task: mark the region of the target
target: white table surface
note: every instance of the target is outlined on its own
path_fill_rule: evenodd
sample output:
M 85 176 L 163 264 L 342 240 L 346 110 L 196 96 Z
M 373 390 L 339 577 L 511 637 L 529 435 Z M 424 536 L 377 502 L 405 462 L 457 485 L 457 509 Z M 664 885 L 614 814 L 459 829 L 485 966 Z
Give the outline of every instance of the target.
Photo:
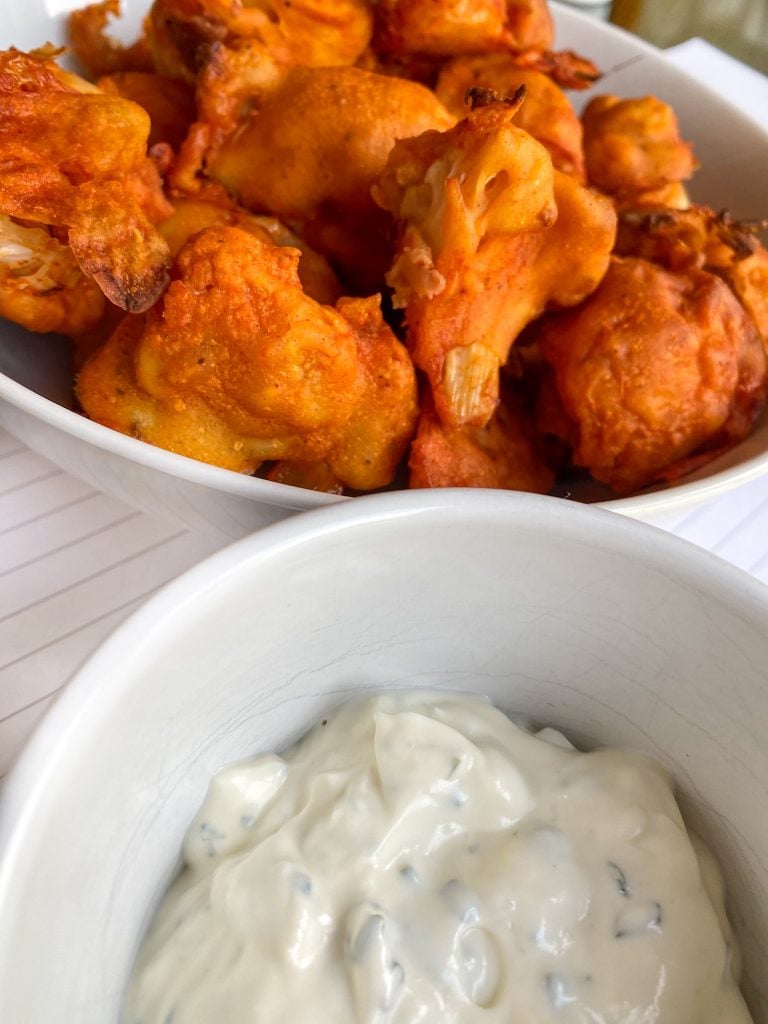
M 0 776 L 8 770 L 38 720 L 76 670 L 101 641 L 150 594 L 220 546 L 216 540 L 172 527 L 99 492 L 63 472 L 0 429 Z M 754 481 L 692 512 L 666 518 L 664 528 L 710 550 L 768 583 L 768 480 Z M 677 63 L 692 74 L 717 85 L 722 93 L 768 127 L 768 80 L 699 40 L 692 40 L 668 52 Z

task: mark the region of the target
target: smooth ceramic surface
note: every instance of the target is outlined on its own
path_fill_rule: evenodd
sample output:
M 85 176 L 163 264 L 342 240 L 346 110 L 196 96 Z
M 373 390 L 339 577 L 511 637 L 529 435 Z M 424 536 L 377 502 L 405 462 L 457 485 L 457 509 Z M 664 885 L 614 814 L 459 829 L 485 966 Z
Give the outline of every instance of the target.
M 344 500 L 217 469 L 161 450 L 88 421 L 71 410 L 71 376 L 64 342 L 55 338 L 39 338 L 5 323 L 0 326 L 0 424 L 34 448 L 92 485 L 152 513 L 196 529 L 205 529 L 233 539 L 297 511 Z M 693 195 L 718 209 L 728 207 L 736 217 L 757 218 L 766 215 L 765 168 L 768 164 L 768 134 L 719 97 L 666 62 L 657 51 L 620 30 L 555 4 L 558 48 L 572 48 L 596 60 L 605 73 L 595 90 L 629 96 L 652 92 L 675 105 L 685 137 L 694 141 L 701 166 L 692 189 Z M 583 481 L 565 489 L 571 499 L 597 503 L 626 514 L 651 521 L 673 511 L 698 504 L 768 471 L 768 416 L 753 435 L 729 453 L 679 484 L 630 498 L 613 499 L 606 490 Z M 82 5 L 83 0 L 0 0 L 0 46 L 35 47 L 45 40 L 64 42 L 65 12 Z M 128 0 L 122 33 L 130 39 L 147 5 L 146 0 Z M 590 94 L 575 95 L 580 105 Z
M 28 1024 L 116 1024 L 121 993 L 141 931 L 177 865 L 182 836 L 204 795 L 209 778 L 221 765 L 288 744 L 343 698 L 369 689 L 424 686 L 486 694 L 503 709 L 562 729 L 583 748 L 620 744 L 645 750 L 668 764 L 676 776 L 688 820 L 712 845 L 724 866 L 732 898 L 731 913 L 745 950 L 755 1024 L 768 1024 L 768 755 L 764 734 L 768 705 L 768 589 L 710 555 L 651 527 L 600 510 L 568 506 L 554 499 L 487 491 L 442 491 L 372 496 L 293 518 L 229 547 L 172 584 L 123 626 L 75 679 L 43 724 L 8 782 L 0 814 L 0 1020 Z

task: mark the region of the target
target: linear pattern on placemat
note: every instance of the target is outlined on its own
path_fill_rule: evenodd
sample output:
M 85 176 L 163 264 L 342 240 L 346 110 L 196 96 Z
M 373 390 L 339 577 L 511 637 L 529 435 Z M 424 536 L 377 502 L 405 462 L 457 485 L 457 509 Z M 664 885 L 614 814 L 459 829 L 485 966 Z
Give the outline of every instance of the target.
M 154 591 L 221 545 L 214 540 L 187 532 L 137 511 L 61 471 L 0 430 L 0 776 L 6 772 L 37 721 L 74 672 L 111 631 Z

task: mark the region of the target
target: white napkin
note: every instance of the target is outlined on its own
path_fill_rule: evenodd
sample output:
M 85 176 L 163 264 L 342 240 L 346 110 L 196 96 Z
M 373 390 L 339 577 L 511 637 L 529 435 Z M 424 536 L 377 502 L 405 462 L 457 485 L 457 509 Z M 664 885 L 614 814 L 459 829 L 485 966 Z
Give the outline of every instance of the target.
M 708 86 L 716 88 L 718 92 L 768 130 L 768 77 L 742 63 L 700 38 L 693 38 L 665 51 L 665 55 L 681 69 Z M 766 174 L 766 214 L 768 217 L 768 168 Z

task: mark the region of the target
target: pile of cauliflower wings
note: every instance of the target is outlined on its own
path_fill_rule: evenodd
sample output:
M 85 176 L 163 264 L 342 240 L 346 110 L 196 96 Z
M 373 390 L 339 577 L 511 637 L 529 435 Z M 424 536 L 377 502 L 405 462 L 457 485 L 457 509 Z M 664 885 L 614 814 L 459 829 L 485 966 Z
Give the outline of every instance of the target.
M 764 408 L 767 388 L 768 258 L 754 226 L 690 203 L 686 189 L 697 163 L 669 105 L 654 97 L 595 96 L 578 117 L 568 92 L 599 84 L 599 71 L 586 57 L 556 50 L 545 0 L 154 0 L 137 42 L 123 47 L 109 33 L 119 0 L 106 0 L 71 14 L 68 61 L 52 48 L 0 53 L 0 314 L 34 332 L 55 332 L 72 339 L 75 390 L 82 413 L 101 424 L 174 452 L 234 471 L 330 493 L 357 493 L 389 487 L 485 487 L 550 492 L 561 479 L 585 472 L 620 496 L 680 477 L 746 437 Z

